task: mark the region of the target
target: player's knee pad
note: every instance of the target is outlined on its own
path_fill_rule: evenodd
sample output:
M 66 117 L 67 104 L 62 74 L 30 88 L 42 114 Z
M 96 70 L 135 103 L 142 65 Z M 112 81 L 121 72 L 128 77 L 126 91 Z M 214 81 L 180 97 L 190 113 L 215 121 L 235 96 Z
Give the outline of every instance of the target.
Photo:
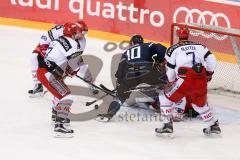
M 68 95 L 59 100 L 58 104 L 66 105 L 67 106 L 71 106 L 73 102 L 73 99 L 71 95 Z
M 160 106 L 170 106 L 171 105 L 172 107 L 173 102 L 171 101 L 163 94 L 164 95 L 159 95 L 158 99 L 159 97 Z
M 36 53 L 32 53 L 30 59 L 31 66 L 32 68 L 31 69 L 36 72 L 38 68 L 38 54 Z
M 174 109 L 175 108 L 179 108 L 180 109 L 185 110 L 186 104 L 187 102 L 185 97 L 183 98 L 178 102 L 174 103 L 173 104 Z
M 52 102 L 52 108 L 55 108 L 59 101 L 60 100 L 56 97 L 53 97 Z
M 213 118 L 213 113 L 209 106 L 208 107 L 207 103 L 202 107 L 200 107 L 195 104 L 192 104 L 193 109 L 197 112 L 198 112 L 201 117 L 203 120 L 204 121 L 209 121 L 213 119 L 214 117 Z
M 56 105 L 55 109 L 57 112 L 57 116 L 64 118 L 65 118 L 67 117 L 69 112 L 70 112 L 70 108 L 73 102 L 73 100 L 71 96 L 69 95 L 59 100 L 58 104 Z
M 167 116 L 172 114 L 173 108 L 173 102 L 168 99 L 165 95 L 161 95 L 160 94 L 159 99 L 161 114 Z
M 34 83 L 35 84 L 39 84 L 40 83 L 38 79 L 37 78 L 37 72 L 39 64 L 38 61 L 38 54 L 37 53 L 33 53 L 31 56 L 30 60 L 31 64 L 31 70 L 32 76 Z

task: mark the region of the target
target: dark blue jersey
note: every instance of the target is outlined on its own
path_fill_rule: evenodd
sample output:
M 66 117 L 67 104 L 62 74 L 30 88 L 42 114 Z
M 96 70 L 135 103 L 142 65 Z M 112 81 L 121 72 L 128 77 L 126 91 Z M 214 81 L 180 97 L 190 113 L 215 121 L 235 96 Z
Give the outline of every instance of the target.
M 150 43 L 143 43 L 135 45 L 134 45 L 124 52 L 122 58 L 126 58 L 127 62 L 134 63 L 138 63 L 153 62 L 152 56 L 156 54 L 157 56 L 158 62 L 163 62 L 164 60 L 165 53 L 166 51 L 166 47 L 160 44 Z
M 119 64 L 117 72 L 115 75 L 118 79 L 123 79 L 121 78 L 125 77 L 126 73 L 129 73 L 136 77 L 141 75 L 148 71 L 146 71 L 148 66 L 152 67 L 152 64 L 154 61 L 152 57 L 154 56 L 152 55 L 156 55 L 156 57 L 155 59 L 160 63 L 164 61 L 165 53 L 167 48 L 164 46 L 160 44 L 150 43 L 140 43 L 142 44 L 137 44 L 131 47 L 123 53 L 121 60 Z M 151 68 L 147 69 L 149 70 Z

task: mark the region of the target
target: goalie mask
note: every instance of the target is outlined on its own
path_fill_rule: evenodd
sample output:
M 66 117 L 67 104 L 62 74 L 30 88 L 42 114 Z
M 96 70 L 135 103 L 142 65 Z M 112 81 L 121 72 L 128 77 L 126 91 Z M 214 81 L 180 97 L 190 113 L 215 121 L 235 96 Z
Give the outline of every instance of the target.
M 144 43 L 144 40 L 142 36 L 140 35 L 135 35 L 131 37 L 130 42 L 131 47 L 132 45 Z

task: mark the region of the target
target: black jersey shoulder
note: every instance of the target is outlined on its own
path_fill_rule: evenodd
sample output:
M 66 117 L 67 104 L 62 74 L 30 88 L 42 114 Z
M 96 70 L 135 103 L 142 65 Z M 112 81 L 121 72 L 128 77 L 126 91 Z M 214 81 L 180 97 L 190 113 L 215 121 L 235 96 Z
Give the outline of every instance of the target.
M 171 57 L 172 54 L 174 50 L 183 45 L 179 44 L 181 43 L 177 43 L 173 45 L 166 50 L 166 55 L 170 57 Z
M 58 37 L 60 38 L 55 41 L 58 41 L 60 43 L 65 50 L 66 52 L 70 50 L 72 47 L 68 39 L 63 36 L 60 36 L 62 37 Z

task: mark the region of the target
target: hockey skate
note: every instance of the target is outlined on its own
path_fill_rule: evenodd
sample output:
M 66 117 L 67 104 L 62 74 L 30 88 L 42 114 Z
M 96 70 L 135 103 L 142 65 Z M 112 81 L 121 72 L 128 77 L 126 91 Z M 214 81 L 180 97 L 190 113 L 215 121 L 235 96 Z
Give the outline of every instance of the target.
M 167 122 L 169 123 L 164 123 L 162 127 L 160 128 L 156 128 L 155 131 L 157 136 L 162 137 L 168 137 L 173 138 L 173 123 L 171 122 Z
M 52 117 L 51 115 L 52 124 L 55 125 L 55 123 L 57 115 L 57 111 L 52 108 Z M 70 119 L 68 118 L 63 119 L 62 117 L 61 121 L 64 125 L 65 127 L 69 127 L 70 125 Z
M 218 121 L 215 122 L 215 123 L 207 128 L 205 128 L 203 129 L 203 133 L 206 135 L 211 135 L 212 133 L 219 134 L 221 133 L 221 129 L 220 129 Z
M 45 93 L 44 93 L 42 84 L 36 84 L 33 89 L 28 91 L 29 95 L 29 97 L 34 98 L 38 97 L 42 97 Z
M 94 119 L 100 122 L 109 122 L 112 118 L 114 115 L 110 113 L 105 113 L 107 114 L 100 114 Z
M 118 111 L 120 108 L 121 104 L 120 103 L 122 102 L 116 101 L 112 101 L 110 104 L 110 105 L 108 109 L 107 113 L 103 114 L 99 114 L 95 120 L 102 122 L 109 122 L 112 118 Z
M 54 128 L 54 137 L 59 138 L 72 138 L 73 136 L 74 131 L 71 129 L 67 128 L 64 126 L 65 122 L 65 119 L 60 117 L 56 117 L 56 120 Z
M 184 112 L 185 111 L 179 108 L 175 108 L 173 111 L 172 115 L 173 114 L 172 120 L 173 118 L 173 122 L 179 122 L 184 121 L 184 116 L 185 116 Z
M 56 120 L 57 112 L 53 107 L 52 109 L 52 113 L 51 118 L 52 122 L 55 122 Z

